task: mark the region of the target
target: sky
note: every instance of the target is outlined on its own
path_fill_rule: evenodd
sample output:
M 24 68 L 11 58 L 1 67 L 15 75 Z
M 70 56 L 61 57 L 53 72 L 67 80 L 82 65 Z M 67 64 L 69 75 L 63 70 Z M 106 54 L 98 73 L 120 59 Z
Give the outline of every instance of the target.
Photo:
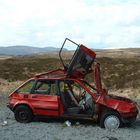
M 114 49 L 115 48 L 140 48 L 140 0 L 0 0 L 0 46 L 23 45 L 33 46 L 38 47 L 48 47 L 46 46 L 60 47 L 66 37 L 71 39 L 79 44 L 83 44 L 87 46 L 87 47 L 99 49 L 108 48 Z

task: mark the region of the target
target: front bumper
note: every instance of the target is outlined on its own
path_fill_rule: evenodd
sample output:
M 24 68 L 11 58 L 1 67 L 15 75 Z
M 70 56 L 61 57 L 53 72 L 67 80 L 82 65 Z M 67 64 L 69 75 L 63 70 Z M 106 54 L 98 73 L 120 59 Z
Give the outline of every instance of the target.
M 138 108 L 136 107 L 132 109 L 131 112 L 125 113 L 123 113 L 121 114 L 122 118 L 122 122 L 125 123 L 131 123 L 135 122 L 138 114 Z

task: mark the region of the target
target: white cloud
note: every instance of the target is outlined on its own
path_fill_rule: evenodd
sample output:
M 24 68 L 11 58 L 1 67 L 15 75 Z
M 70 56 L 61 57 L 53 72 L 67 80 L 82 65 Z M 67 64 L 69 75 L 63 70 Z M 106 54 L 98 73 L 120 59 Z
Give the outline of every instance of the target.
M 135 42 L 139 36 L 140 20 L 140 0 L 131 1 L 133 0 L 120 0 L 116 1 L 110 0 L 87 0 L 73 0 L 69 1 L 63 0 L 50 0 L 52 1 L 46 0 L 0 0 L 0 46 L 13 45 L 19 44 L 28 45 L 38 46 L 42 47 L 47 46 L 53 46 L 60 47 L 65 37 L 68 37 L 79 43 L 85 44 L 95 48 L 95 43 L 99 48 L 98 44 L 103 44 L 103 48 L 105 46 L 112 48 L 113 47 L 127 47 L 140 46 L 137 40 L 137 46 Z

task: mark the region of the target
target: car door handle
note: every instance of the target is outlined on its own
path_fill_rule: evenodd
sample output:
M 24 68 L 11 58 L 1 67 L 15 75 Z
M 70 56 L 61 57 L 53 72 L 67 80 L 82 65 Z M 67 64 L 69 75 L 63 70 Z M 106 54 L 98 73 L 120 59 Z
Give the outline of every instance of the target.
M 37 98 L 37 95 L 33 95 L 35 96 L 32 96 L 32 98 Z

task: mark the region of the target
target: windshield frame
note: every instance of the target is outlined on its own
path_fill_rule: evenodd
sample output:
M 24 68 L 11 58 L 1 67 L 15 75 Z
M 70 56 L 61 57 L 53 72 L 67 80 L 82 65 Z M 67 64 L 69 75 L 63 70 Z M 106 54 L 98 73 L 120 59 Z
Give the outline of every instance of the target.
M 66 38 L 63 43 L 59 52 L 59 57 L 62 64 L 65 70 L 67 69 L 67 66 L 64 62 L 62 58 L 62 54 L 61 54 L 64 47 L 67 41 L 68 41 L 76 45 L 77 47 L 78 48 L 80 45 L 73 41 L 67 38 Z M 76 50 L 78 49 L 76 49 L 74 53 L 75 55 Z
M 95 92 L 98 93 L 97 89 L 90 84 L 86 81 L 85 80 L 81 80 L 82 84 L 87 88 L 88 88 L 89 91 L 94 94 Z M 96 92 L 91 91 L 94 90 Z M 92 90 L 90 90 L 91 87 Z

